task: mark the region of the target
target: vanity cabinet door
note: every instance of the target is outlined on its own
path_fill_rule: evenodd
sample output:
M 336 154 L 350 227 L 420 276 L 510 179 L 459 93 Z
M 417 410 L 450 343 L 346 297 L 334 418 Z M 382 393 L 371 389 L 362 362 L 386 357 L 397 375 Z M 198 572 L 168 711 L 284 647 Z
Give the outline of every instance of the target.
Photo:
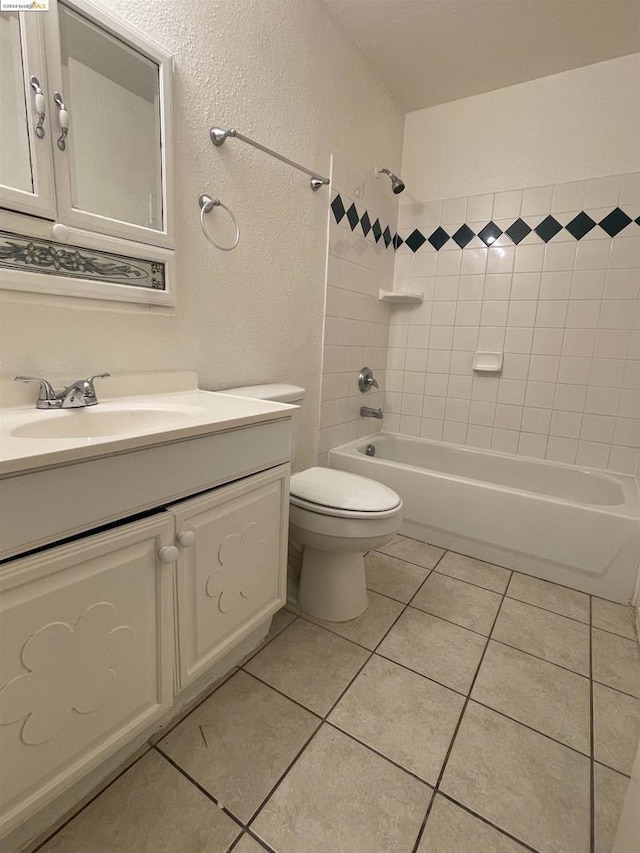
M 48 86 L 46 77 L 41 15 L 32 13 L 2 12 L 0 21 L 0 204 L 15 211 L 53 218 L 55 212 L 51 139 L 52 127 Z
M 11 830 L 143 730 L 172 705 L 173 695 L 173 565 L 162 562 L 158 555 L 160 548 L 173 545 L 173 522 L 169 514 L 164 513 L 0 566 L 0 823 L 0 836 Z M 160 555 L 170 559 L 175 547 Z
M 179 690 L 188 685 L 286 602 L 286 565 L 288 518 L 288 464 L 171 507 L 176 516 L 176 539 L 180 553 L 177 563 Z

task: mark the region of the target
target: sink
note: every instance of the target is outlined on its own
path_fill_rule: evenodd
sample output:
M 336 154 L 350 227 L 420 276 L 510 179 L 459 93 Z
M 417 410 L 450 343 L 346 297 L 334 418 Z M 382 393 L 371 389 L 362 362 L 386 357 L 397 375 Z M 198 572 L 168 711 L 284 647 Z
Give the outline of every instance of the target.
M 194 419 L 194 412 L 157 408 L 141 408 L 113 407 L 109 409 L 96 407 L 47 412 L 45 418 L 41 415 L 12 427 L 9 434 L 17 438 L 48 439 L 91 438 L 121 435 L 128 435 L 144 432 L 174 429 L 189 425 Z

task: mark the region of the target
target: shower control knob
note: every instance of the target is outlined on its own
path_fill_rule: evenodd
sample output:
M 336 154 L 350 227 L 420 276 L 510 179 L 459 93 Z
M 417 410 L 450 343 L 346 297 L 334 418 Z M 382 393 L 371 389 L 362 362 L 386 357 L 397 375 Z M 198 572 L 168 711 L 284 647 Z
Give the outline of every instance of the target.
M 358 382 L 359 390 L 364 393 L 370 390 L 372 387 L 379 388 L 378 382 L 376 381 L 370 368 L 364 366 L 359 373 Z
M 170 564 L 176 562 L 178 558 L 179 552 L 177 547 L 172 545 L 167 545 L 160 548 L 158 552 L 158 557 L 161 563 L 166 564 Z
M 195 542 L 195 532 L 188 530 L 177 533 L 176 539 L 178 544 L 181 548 L 189 548 L 193 546 Z

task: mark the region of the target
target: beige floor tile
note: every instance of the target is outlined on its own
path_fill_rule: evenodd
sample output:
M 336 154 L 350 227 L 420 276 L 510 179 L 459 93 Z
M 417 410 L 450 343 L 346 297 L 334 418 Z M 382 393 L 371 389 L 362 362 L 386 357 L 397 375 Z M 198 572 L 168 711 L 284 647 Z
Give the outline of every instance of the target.
M 425 611 L 487 636 L 491 631 L 501 600 L 501 595 L 468 583 L 434 572 L 425 582 L 411 602 L 411 605 Z
M 427 569 L 432 569 L 444 553 L 443 549 L 416 540 L 405 538 L 400 538 L 377 550 L 392 556 L 410 562 Z
M 244 822 L 250 818 L 318 725 L 318 718 L 243 672 L 239 672 L 159 743 L 159 748 Z
M 155 751 L 151 751 L 108 788 L 41 849 L 41 853 L 110 853 L 117 851 L 132 853 L 175 853 L 179 850 L 191 853 L 219 853 L 226 850 L 239 833 L 239 827 L 177 770 Z
M 472 692 L 472 698 L 588 755 L 590 754 L 590 686 L 587 678 L 496 642 L 490 641 Z
M 265 848 L 253 839 L 249 834 L 245 833 L 237 845 L 233 849 L 232 853 L 264 853 Z
M 279 853 L 383 853 L 411 851 L 432 793 L 430 788 L 340 732 L 325 724 L 316 736 L 253 823 L 252 830 Z
M 417 853 L 525 853 L 526 848 L 511 839 L 437 793 Z
M 594 628 L 592 634 L 593 679 L 640 699 L 640 654 L 637 642 Z
M 503 602 L 492 636 L 492 638 L 587 676 L 589 675 L 589 630 L 588 626 L 574 620 L 507 598 Z
M 320 620 L 305 616 L 308 620 L 360 645 L 372 650 L 377 646 L 404 608 L 402 604 L 385 596 L 369 591 L 369 606 L 363 615 L 351 621 L 339 623 Z
M 246 665 L 245 669 L 320 715 L 326 714 L 353 677 L 366 660 L 369 654 L 366 650 L 304 619 L 298 619 L 279 635 Z
M 407 603 L 428 575 L 430 570 L 380 552 L 372 551 L 364 557 L 368 588 L 402 602 Z
M 611 853 L 629 782 L 628 777 L 595 763 L 595 853 Z
M 468 692 L 482 654 L 486 641 L 482 636 L 412 608 L 407 608 L 378 649 L 379 654 L 418 672 L 462 693 Z
M 632 606 L 619 604 L 593 597 L 592 602 L 592 625 L 596 627 L 619 635 L 634 640 L 636 639 L 634 612 Z
M 444 792 L 527 844 L 538 850 L 588 853 L 590 846 L 590 762 L 588 758 L 490 710 L 470 701 L 465 712 L 441 785 Z
M 507 591 L 507 596 L 514 599 L 543 608 L 558 614 L 584 622 L 589 624 L 589 596 L 583 593 L 524 574 L 514 573 Z
M 511 575 L 511 571 L 507 569 L 479 560 L 449 551 L 444 556 L 436 567 L 436 571 L 499 593 L 504 593 Z
M 603 685 L 594 682 L 593 689 L 594 711 L 594 756 L 596 760 L 626 774 L 631 774 L 632 768 L 640 734 L 640 701 Z
M 464 703 L 462 696 L 423 677 L 375 655 L 370 661 L 329 716 L 331 722 L 433 785 L 436 783 Z
M 238 666 L 242 666 L 255 655 L 297 618 L 297 614 L 285 609 L 280 609 L 273 617 L 269 631 L 265 638 L 250 652 L 241 659 Z

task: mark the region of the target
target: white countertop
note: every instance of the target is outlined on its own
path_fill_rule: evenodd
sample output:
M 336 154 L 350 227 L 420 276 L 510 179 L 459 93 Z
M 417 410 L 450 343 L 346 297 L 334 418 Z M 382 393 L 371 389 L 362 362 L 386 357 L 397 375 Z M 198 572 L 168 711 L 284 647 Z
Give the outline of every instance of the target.
M 255 425 L 259 423 L 290 418 L 298 407 L 289 405 L 201 390 L 193 386 L 194 373 L 166 374 L 163 381 L 145 376 L 143 383 L 134 377 L 118 378 L 109 389 L 109 380 L 95 381 L 100 402 L 95 406 L 77 409 L 55 410 L 37 410 L 34 403 L 6 406 L 0 409 L 0 477 L 13 476 L 42 468 L 69 464 L 84 460 Z M 143 386 L 147 393 L 109 395 L 108 391 L 131 391 L 137 386 Z M 108 434 L 99 434 L 106 423 Z M 121 431 L 112 425 L 124 424 Z

